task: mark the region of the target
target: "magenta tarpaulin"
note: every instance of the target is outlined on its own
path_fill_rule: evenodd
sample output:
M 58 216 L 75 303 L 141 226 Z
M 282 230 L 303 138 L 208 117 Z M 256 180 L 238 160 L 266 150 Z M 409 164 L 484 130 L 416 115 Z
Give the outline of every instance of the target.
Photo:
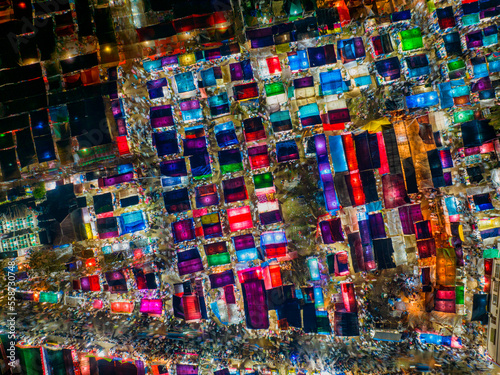
M 265 329 L 269 328 L 268 309 L 266 299 L 266 294 L 263 280 L 253 279 L 255 280 L 248 281 L 242 284 L 242 289 L 244 300 L 245 316 L 246 318 L 247 328 L 254 329 Z
M 403 234 L 408 235 L 415 233 L 414 223 L 423 220 L 422 211 L 421 213 L 420 203 L 411 205 L 399 207 L 399 215 L 403 230 Z
M 236 251 L 242 250 L 255 247 L 255 242 L 253 237 L 252 234 L 245 234 L 238 236 L 232 237 L 234 245 Z
M 144 362 L 140 360 L 136 360 L 135 363 L 135 365 L 137 369 L 137 375 L 145 375 L 145 366 Z
M 227 304 L 236 304 L 236 298 L 234 292 L 234 286 L 232 285 L 227 285 L 223 287 L 224 291 L 224 297 Z
M 323 242 L 326 244 L 331 244 L 338 241 L 343 242 L 344 238 L 342 231 L 341 218 L 332 218 L 334 219 L 322 221 L 320 224 L 320 229 L 322 234 Z
M 232 269 L 218 273 L 212 274 L 209 275 L 209 277 L 212 289 L 216 288 L 225 287 L 223 286 L 234 284 L 235 282 L 234 274 Z
M 99 179 L 99 187 L 107 187 L 127 182 L 132 181 L 134 173 L 132 172 L 128 172 L 126 173 L 109 177 L 105 177 L 101 179 Z
M 178 264 L 179 274 L 181 276 L 192 273 L 200 271 L 204 269 L 202 261 L 199 253 L 197 248 L 192 248 L 192 249 L 177 253 Z
M 177 375 L 197 375 L 198 373 L 198 367 L 197 365 L 177 364 L 176 365 L 176 371 Z

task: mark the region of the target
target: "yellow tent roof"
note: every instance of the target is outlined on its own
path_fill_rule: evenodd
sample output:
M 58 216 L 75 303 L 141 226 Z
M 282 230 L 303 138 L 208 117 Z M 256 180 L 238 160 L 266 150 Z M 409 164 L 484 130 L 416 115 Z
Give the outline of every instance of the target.
M 391 122 L 385 117 L 379 119 L 370 121 L 370 122 L 363 126 L 363 129 L 368 131 L 371 132 L 378 132 L 382 130 L 384 125 L 391 125 Z

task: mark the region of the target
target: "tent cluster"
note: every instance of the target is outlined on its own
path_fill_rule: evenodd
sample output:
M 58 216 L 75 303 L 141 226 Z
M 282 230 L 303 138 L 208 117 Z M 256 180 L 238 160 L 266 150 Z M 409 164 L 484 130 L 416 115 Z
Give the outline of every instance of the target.
M 2 241 L 2 257 L 18 259 L 16 300 L 52 304 L 117 314 L 177 319 L 204 327 L 213 319 L 224 326 L 241 325 L 263 336 L 267 332 L 313 334 L 353 337 L 372 333 L 364 326 L 374 312 L 370 291 L 378 277 L 390 279 L 399 273 L 411 273 L 400 290 L 391 291 L 392 316 L 416 319 L 425 313 L 445 320 L 448 313 L 485 324 L 493 260 L 485 260 L 475 249 L 487 248 L 484 258 L 498 258 L 493 245 L 500 235 L 495 189 L 500 185 L 497 163 L 499 146 L 494 119 L 500 76 L 497 24 L 500 7 L 496 2 L 471 1 L 439 8 L 430 2 L 426 10 L 422 6 L 356 22 L 358 13 L 341 2 L 320 2 L 310 10 L 307 1 L 291 1 L 282 9 L 251 11 L 242 5 L 245 43 L 235 41 L 230 2 L 174 2 L 171 9 L 161 2 L 150 1 L 153 12 L 171 12 L 175 20 L 147 26 L 134 21 L 142 56 L 133 62 L 120 48 L 122 66 L 104 67 L 108 42 L 112 55 L 118 42 L 103 34 L 103 20 L 113 16 L 94 10 L 99 50 L 49 63 L 50 53 L 34 64 L 0 70 L 0 93 L 9 98 L 0 122 L 0 164 L 3 181 L 21 180 L 36 169 L 45 170 L 46 197 L 37 206 L 37 225 L 48 233 L 48 240 L 27 242 L 21 253 Z M 26 247 L 70 245 L 86 248 L 72 253 L 61 273 L 69 286 L 58 291 L 40 285 L 25 260 Z M 304 197 L 293 193 L 305 180 L 298 165 L 306 165 L 320 192 L 313 203 L 319 207 L 307 232 L 298 228 L 295 217 L 310 217 Z M 58 353 L 22 349 L 46 367 L 73 366 L 77 352 L 65 349 Z M 460 330 L 445 335 L 426 329 L 418 334 L 421 343 L 458 348 L 467 341 Z M 106 372 L 107 361 L 79 357 L 80 373 Z M 78 34 L 85 33 L 90 18 L 77 0 Z M 196 375 L 196 366 L 177 364 L 177 374 Z M 16 109 L 27 93 L 47 100 L 33 100 L 22 110 Z M 292 240 L 296 235 L 314 245 L 307 252 Z M 198 36 L 202 48 L 188 48 L 190 32 Z M 136 362 L 133 368 L 112 371 L 145 372 Z M 50 167 L 65 173 L 57 179 L 50 176 Z M 62 78 L 62 88 L 51 86 L 56 77 Z M 121 255 L 121 263 L 109 263 L 112 255 Z M 174 46 L 173 51 L 161 54 L 164 45 Z M 467 283 L 465 276 L 477 278 L 477 283 Z M 375 340 L 386 339 L 380 332 Z M 153 373 L 165 374 L 159 367 Z

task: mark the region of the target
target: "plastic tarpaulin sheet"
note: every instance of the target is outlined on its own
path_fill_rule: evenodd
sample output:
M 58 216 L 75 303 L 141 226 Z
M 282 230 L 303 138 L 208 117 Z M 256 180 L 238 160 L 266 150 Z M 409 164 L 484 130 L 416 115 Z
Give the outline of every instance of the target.
M 355 272 L 366 271 L 363 253 L 363 249 L 360 234 L 359 232 L 358 232 L 348 234 L 348 239 L 353 267 Z
M 483 324 L 487 324 L 488 320 L 488 294 L 474 294 L 473 299 L 473 307 L 471 321 L 479 321 L 483 323 Z
M 392 241 L 392 243 L 394 250 L 394 261 L 397 266 L 403 265 L 407 263 L 406 245 L 405 238 L 402 236 L 391 237 Z
M 191 172 L 194 178 L 201 178 L 205 176 L 211 175 L 212 172 L 210 162 L 210 157 L 208 153 L 194 155 L 189 158 L 191 167 Z
M 334 243 L 340 241 L 344 241 L 344 236 L 342 230 L 341 222 L 340 218 L 332 218 L 334 219 L 322 221 L 319 225 L 322 235 L 323 241 L 325 244 L 329 244 Z
M 165 192 L 163 194 L 164 201 L 167 212 L 171 214 L 174 213 L 186 211 L 191 209 L 188 188 L 184 188 L 182 189 Z
M 17 351 L 22 371 L 23 374 L 30 375 L 43 375 L 44 373 L 43 368 L 44 366 L 42 362 L 41 352 L 40 348 L 17 348 Z
M 359 171 L 371 170 L 376 168 L 380 166 L 380 161 L 372 160 L 372 156 L 377 157 L 378 155 L 378 145 L 376 136 L 374 137 L 370 137 L 368 132 L 364 132 L 353 136 L 355 144 L 356 153 L 356 157 L 358 162 L 358 167 Z
M 400 174 L 402 173 L 400 157 L 397 142 L 396 135 L 393 128 L 383 130 L 383 136 L 387 158 L 387 161 L 389 166 L 389 170 L 391 174 Z
M 171 224 L 172 227 L 172 231 L 174 235 L 174 240 L 176 243 L 180 242 L 193 240 L 196 237 L 195 234 L 193 219 L 186 219 L 184 220 L 177 221 Z
M 303 324 L 303 329 L 305 333 L 316 333 L 317 331 L 316 315 L 315 304 L 313 303 L 307 303 L 302 306 Z
M 362 184 L 366 202 L 367 203 L 378 201 L 379 197 L 378 196 L 376 181 L 374 173 L 371 169 L 366 171 L 360 172 L 360 176 Z
M 374 337 L 372 338 L 376 341 L 383 341 L 396 342 L 400 342 L 402 338 L 402 334 L 400 333 L 396 333 L 380 331 L 376 331 Z
M 263 280 L 255 279 L 242 283 L 242 292 L 244 299 L 244 307 L 247 327 L 251 329 L 265 329 L 269 328 L 268 309 L 266 299 L 266 293 Z
M 388 232 L 389 236 L 394 236 L 398 235 L 402 232 L 402 228 L 398 210 L 394 209 L 390 210 L 386 210 L 386 217 Z
M 153 133 L 153 140 L 156 147 L 158 156 L 162 156 L 175 154 L 179 152 L 178 142 L 177 138 L 177 134 L 175 130 L 167 131 L 159 133 Z
M 119 293 L 126 292 L 128 291 L 126 278 L 122 270 L 117 270 L 113 271 L 107 272 L 105 274 L 106 281 L 109 287 L 109 290 L 113 293 Z
M 10 149 L 0 150 L 0 166 L 2 174 L 2 181 L 8 181 L 22 178 L 18 166 L 16 156 L 16 150 L 12 148 Z
M 329 136 L 329 143 L 332 162 L 335 173 L 343 172 L 348 171 L 348 167 L 347 162 L 344 151 L 344 148 L 342 140 L 342 136 L 338 135 L 339 136 Z
M 406 186 L 408 193 L 412 194 L 414 193 L 418 193 L 418 188 L 415 169 L 413 161 L 414 160 L 410 157 L 403 160 L 403 167 L 406 185 Z
M 107 218 L 103 218 L 97 219 L 97 229 L 99 234 L 99 238 L 102 239 L 108 238 L 117 237 L 119 233 L 118 228 L 118 222 L 116 217 L 109 217 Z
M 410 202 L 410 200 L 406 192 L 404 177 L 400 174 L 387 174 L 382 177 L 383 191 L 384 203 L 385 209 L 390 209 L 398 207 L 406 204 Z
M 287 140 L 289 141 L 277 142 L 276 145 L 276 155 L 278 162 L 284 162 L 299 159 L 299 153 L 296 141 L 294 140 Z
M 492 140 L 496 137 L 496 133 L 493 127 L 489 124 L 490 120 L 475 120 L 460 124 L 461 128 L 464 147 L 471 147 L 480 146 L 484 143 L 488 141 Z
M 415 234 L 415 230 L 414 223 L 419 221 L 423 221 L 423 216 L 421 211 L 420 204 L 415 204 L 411 205 L 403 206 L 398 208 L 399 216 L 403 232 L 406 235 Z
M 349 187 L 347 183 L 346 177 L 349 177 L 349 175 L 336 173 L 334 177 L 334 181 L 335 189 L 339 202 L 341 206 L 348 207 L 353 205 L 353 201 L 351 199 L 351 195 L 349 191 Z
M 372 214 L 368 215 L 369 217 L 370 230 L 372 238 L 374 239 L 385 238 L 386 236 L 385 226 L 384 221 L 382 214 L 383 213 L 374 213 L 376 214 Z
M 387 269 L 396 268 L 396 265 L 393 260 L 393 254 L 394 252 L 392 244 L 392 240 L 390 238 L 381 239 L 373 240 L 373 246 L 375 257 L 376 262 L 378 266 L 378 269 Z
M 139 211 L 125 213 L 120 216 L 120 225 L 122 230 L 122 234 L 132 233 L 146 229 L 146 224 L 143 213 L 140 209 Z
M 359 328 L 358 317 L 357 313 L 345 312 L 340 311 L 336 311 L 334 315 L 334 331 L 337 336 L 359 336 Z
M 21 168 L 23 168 L 28 165 L 32 164 L 36 162 L 36 155 L 35 148 L 30 127 L 25 128 L 16 132 L 17 148 L 17 152 Z
M 180 276 L 200 271 L 204 269 L 202 261 L 199 253 L 197 248 L 193 248 L 179 253 L 177 253 L 177 263 Z
M 446 186 L 444 178 L 443 170 L 439 151 L 436 149 L 427 151 L 427 156 L 434 186 L 437 188 Z
M 106 194 L 102 194 L 93 196 L 93 203 L 94 209 L 96 214 L 100 214 L 108 212 L 113 211 L 114 207 L 113 206 L 113 198 L 111 193 L 104 193 Z
M 445 286 L 450 285 L 455 285 L 456 271 L 456 257 L 455 253 L 452 249 L 444 248 L 440 248 L 436 250 L 436 281 L 438 285 Z

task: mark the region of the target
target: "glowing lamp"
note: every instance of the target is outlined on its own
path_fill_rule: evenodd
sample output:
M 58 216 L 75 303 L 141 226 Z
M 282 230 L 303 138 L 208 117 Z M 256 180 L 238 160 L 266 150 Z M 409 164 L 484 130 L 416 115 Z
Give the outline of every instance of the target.
M 303 12 L 302 6 L 299 0 L 293 0 L 290 6 L 290 16 L 296 16 Z
M 93 308 L 96 309 L 102 309 L 103 307 L 103 301 L 99 299 L 97 299 L 93 301 Z
M 180 55 L 178 60 L 180 66 L 185 66 L 192 65 L 196 63 L 196 57 L 194 53 L 190 53 L 186 54 Z
M 89 268 L 91 267 L 95 267 L 96 265 L 96 259 L 94 258 L 90 258 L 85 261 L 85 266 Z

